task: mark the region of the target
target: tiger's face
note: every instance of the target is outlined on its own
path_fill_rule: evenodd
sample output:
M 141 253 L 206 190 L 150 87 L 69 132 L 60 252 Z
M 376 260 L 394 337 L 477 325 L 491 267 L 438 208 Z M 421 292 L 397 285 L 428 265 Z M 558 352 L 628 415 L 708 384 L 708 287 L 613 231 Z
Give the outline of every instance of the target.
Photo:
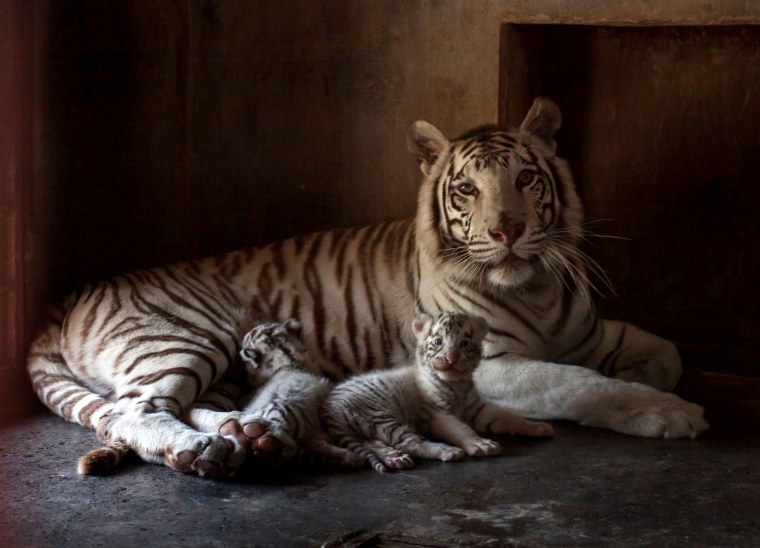
M 419 314 L 412 323 L 417 338 L 416 363 L 421 367 L 427 368 L 435 376 L 445 381 L 453 381 L 471 376 L 480 361 L 482 350 L 482 342 L 488 330 L 487 323 L 481 317 L 458 313 L 446 312 L 432 316 L 425 314 Z
M 484 126 L 450 142 L 435 128 L 425 122 L 417 122 L 410 129 L 409 146 L 420 156 L 422 169 L 427 176 L 420 197 L 420 213 L 428 235 L 426 247 L 440 263 L 454 266 L 461 281 L 476 283 L 486 280 L 496 286 L 513 287 L 527 282 L 541 269 L 550 270 L 555 262 L 560 261 L 565 247 L 575 246 L 582 215 L 582 210 L 565 162 L 555 156 L 553 136 L 559 126 L 559 111 L 554 103 L 540 98 L 519 130 L 509 131 Z
M 246 334 L 241 344 L 240 357 L 244 363 L 249 382 L 254 386 L 259 386 L 263 384 L 276 372 L 285 368 L 304 368 L 309 356 L 308 352 L 301 338 L 301 324 L 296 319 L 291 319 L 283 323 L 264 323 L 256 326 Z

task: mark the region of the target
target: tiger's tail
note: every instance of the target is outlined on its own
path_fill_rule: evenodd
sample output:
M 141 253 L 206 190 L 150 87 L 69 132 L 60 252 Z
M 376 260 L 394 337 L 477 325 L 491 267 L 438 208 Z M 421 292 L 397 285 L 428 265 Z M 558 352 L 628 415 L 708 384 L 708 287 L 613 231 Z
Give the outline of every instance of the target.
M 371 449 L 367 447 L 364 441 L 351 433 L 341 412 L 336 409 L 331 407 L 329 403 L 320 410 L 320 418 L 328 434 L 335 444 L 339 446 L 354 452 L 365 458 L 367 463 L 377 472 L 382 473 L 387 473 L 388 469 L 385 465 Z
M 27 366 L 33 387 L 40 400 L 53 412 L 68 421 L 76 423 L 96 431 L 102 418 L 110 414 L 114 407 L 114 403 L 89 389 L 75 376 L 63 355 L 61 347 L 61 336 L 65 317 L 76 301 L 76 294 L 67 299 L 62 306 L 52 311 L 52 317 L 44 331 L 32 342 L 27 361 Z
M 84 455 L 78 460 L 77 471 L 80 475 L 105 475 L 110 473 L 126 456 L 132 450 L 125 444 L 118 441 L 108 443 L 104 446 L 91 450 Z
M 293 457 L 296 462 L 303 464 L 309 467 L 336 469 L 354 469 L 358 467 L 337 456 L 316 453 L 307 449 L 299 448 Z
M 385 465 L 370 448 L 368 448 L 362 440 L 353 436 L 343 434 L 338 440 L 338 445 L 354 452 L 365 458 L 367 462 L 376 472 L 383 473 L 388 473 L 389 469 Z

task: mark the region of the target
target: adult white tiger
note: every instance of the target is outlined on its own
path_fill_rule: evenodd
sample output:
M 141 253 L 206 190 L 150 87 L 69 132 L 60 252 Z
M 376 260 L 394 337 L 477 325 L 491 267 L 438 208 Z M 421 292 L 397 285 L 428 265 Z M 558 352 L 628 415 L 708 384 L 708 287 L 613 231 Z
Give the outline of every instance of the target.
M 277 450 L 261 426 L 244 417 L 219 429 L 227 436 L 199 433 L 175 418 L 191 403 L 207 397 L 222 411 L 231 409 L 233 395 L 208 387 L 230 387 L 223 377 L 234 359 L 241 332 L 234 312 L 241 307 L 254 307 L 274 320 L 301 319 L 305 341 L 326 375 L 336 379 L 347 373 L 408 362 L 415 345 L 410 325 L 416 312 L 462 311 L 483 316 L 490 326 L 476 383 L 486 397 L 525 416 L 546 419 L 569 419 L 630 434 L 652 437 L 692 437 L 707 428 L 701 408 L 662 390 L 671 390 L 681 375 L 681 363 L 674 345 L 628 324 L 598 319 L 590 302 L 583 261 L 577 249 L 583 214 L 566 162 L 556 156 L 553 137 L 560 124 L 560 113 L 554 102 L 538 98 L 517 131 L 481 127 L 451 142 L 431 124 L 416 121 L 409 130 L 408 145 L 420 160 L 424 176 L 415 218 L 355 229 L 323 232 L 209 259 L 127 274 L 88 288 L 72 298 L 59 317 L 31 346 L 28 370 L 41 401 L 64 418 L 98 430 L 101 437 L 129 447 L 145 459 L 190 472 L 229 475 L 241 464 L 246 448 Z

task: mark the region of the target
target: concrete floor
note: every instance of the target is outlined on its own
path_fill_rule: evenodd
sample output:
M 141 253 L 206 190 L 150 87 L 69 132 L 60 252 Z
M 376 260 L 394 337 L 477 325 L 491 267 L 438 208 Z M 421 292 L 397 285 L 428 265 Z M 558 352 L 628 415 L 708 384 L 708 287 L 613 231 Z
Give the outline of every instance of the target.
M 354 472 L 329 472 L 289 468 L 264 478 L 251 474 L 234 481 L 217 481 L 184 475 L 163 467 L 131 461 L 112 477 L 78 477 L 75 471 L 76 458 L 97 443 L 93 433 L 48 414 L 39 414 L 0 431 L 0 546 L 312 546 L 327 543 L 354 546 L 450 546 L 454 544 L 493 546 L 643 545 L 650 546 L 759 546 L 760 542 L 760 436 L 713 431 L 696 441 L 647 440 L 556 422 L 557 438 L 547 441 L 503 438 L 504 456 L 456 463 L 423 462 L 413 471 L 382 476 L 370 470 Z

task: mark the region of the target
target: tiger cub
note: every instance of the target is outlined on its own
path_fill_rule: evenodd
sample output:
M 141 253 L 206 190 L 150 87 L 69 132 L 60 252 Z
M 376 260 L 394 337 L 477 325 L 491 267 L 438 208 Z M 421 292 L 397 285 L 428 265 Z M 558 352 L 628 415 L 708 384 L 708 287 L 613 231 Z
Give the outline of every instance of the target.
M 414 467 L 413 456 L 448 461 L 458 460 L 466 456 L 489 456 L 501 453 L 500 444 L 479 434 L 522 434 L 532 436 L 553 436 L 553 429 L 549 424 L 529 421 L 509 411 L 485 401 L 475 389 L 472 375 L 481 358 L 482 342 L 488 331 L 488 326 L 483 318 L 457 313 L 442 313 L 435 316 L 420 314 L 414 320 L 413 327 L 417 340 L 414 365 L 392 370 L 368 373 L 354 377 L 336 386 L 322 408 L 322 418 L 329 433 L 338 444 L 364 456 L 377 472 Z M 430 441 L 422 434 L 447 442 L 443 443 Z
M 328 435 L 320 425 L 319 410 L 332 388 L 330 381 L 311 372 L 308 367 L 313 362 L 301 339 L 301 324 L 294 318 L 282 323 L 265 323 L 255 327 L 245 335 L 241 346 L 240 355 L 245 365 L 249 386 L 254 389 L 241 400 L 241 413 L 265 427 L 269 435 L 279 440 L 283 445 L 282 456 L 286 458 L 298 454 L 300 460 L 309 460 L 320 463 L 355 468 L 363 465 L 366 459 L 358 454 L 332 444 Z M 310 459 L 316 455 L 321 459 Z M 319 371 L 315 364 L 314 371 Z

